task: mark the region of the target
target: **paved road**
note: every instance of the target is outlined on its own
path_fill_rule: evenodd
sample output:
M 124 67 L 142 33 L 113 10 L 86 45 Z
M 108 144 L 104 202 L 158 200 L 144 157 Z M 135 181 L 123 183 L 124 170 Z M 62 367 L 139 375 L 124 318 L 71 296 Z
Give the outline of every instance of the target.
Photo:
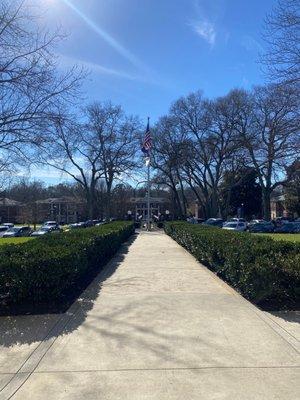
M 62 315 L 31 316 L 0 319 L 1 344 L 0 355 L 0 399 L 29 400 L 149 400 L 218 400 L 222 399 L 237 400 L 295 400 L 300 398 L 299 341 L 299 324 L 295 321 L 296 315 L 273 315 L 261 312 L 194 260 L 195 259 L 163 233 L 144 233 L 138 235 L 130 246 L 125 246 L 67 313 Z

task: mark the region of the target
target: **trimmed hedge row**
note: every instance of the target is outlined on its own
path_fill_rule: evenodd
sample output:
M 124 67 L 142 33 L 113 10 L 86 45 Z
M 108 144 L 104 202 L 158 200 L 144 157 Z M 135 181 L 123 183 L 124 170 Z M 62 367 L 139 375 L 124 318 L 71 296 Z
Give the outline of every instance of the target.
M 300 290 L 300 244 L 282 241 L 275 241 L 271 238 L 257 237 L 249 233 L 239 233 L 201 225 L 193 225 L 183 222 L 171 222 L 165 224 L 165 232 L 196 257 L 196 259 L 215 272 L 248 299 L 259 305 L 275 304 L 285 306 L 299 304 Z
M 67 291 L 78 286 L 83 279 L 95 270 L 99 270 L 107 261 L 134 232 L 134 225 L 129 222 L 114 222 L 103 226 L 76 230 L 34 239 L 23 244 L 15 245 L 5 245 L 0 247 L 0 300 L 6 304 L 18 304 L 22 302 L 39 303 L 52 302 L 64 296 Z

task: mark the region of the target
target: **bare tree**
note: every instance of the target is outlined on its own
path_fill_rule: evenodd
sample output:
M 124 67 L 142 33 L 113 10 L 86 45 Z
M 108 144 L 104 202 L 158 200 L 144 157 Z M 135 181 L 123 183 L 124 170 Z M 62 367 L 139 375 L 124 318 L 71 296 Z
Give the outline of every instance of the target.
M 239 100 L 240 113 L 239 111 L 240 120 L 238 127 L 243 145 L 247 151 L 249 159 L 249 163 L 255 168 L 262 190 L 263 212 L 265 218 L 270 219 L 270 198 L 271 192 L 285 181 L 284 175 L 285 167 L 293 162 L 300 150 L 299 121 L 299 94 L 293 87 L 280 85 L 270 85 L 262 87 L 256 87 L 251 94 L 241 93 Z
M 113 184 L 117 179 L 121 180 L 127 177 L 134 170 L 137 165 L 136 155 L 138 146 L 138 134 L 141 126 L 138 117 L 126 116 L 124 112 L 120 106 L 116 106 L 109 103 L 101 103 L 97 102 L 89 106 L 86 111 L 88 119 L 87 126 L 91 136 L 89 145 L 93 146 L 93 151 L 99 155 L 98 160 L 99 167 L 106 185 L 107 202 L 106 200 L 107 207 L 106 214 L 110 217 L 111 209 L 111 196 Z
M 96 189 L 97 183 L 102 176 L 102 171 L 98 161 L 99 157 L 98 153 L 95 153 L 89 144 L 89 136 L 86 127 L 82 124 L 76 121 L 75 117 L 71 118 L 61 114 L 52 117 L 52 126 L 49 127 L 41 145 L 38 149 L 39 155 L 39 162 L 43 165 L 49 166 L 58 170 L 62 173 L 71 177 L 83 188 L 90 218 L 94 218 L 96 211 Z
M 228 165 L 237 152 L 237 136 L 235 126 L 235 111 L 233 107 L 234 103 L 231 98 L 231 94 L 225 97 L 210 101 L 205 100 L 199 91 L 176 101 L 171 109 L 171 112 L 177 120 L 179 125 L 183 130 L 191 142 L 190 147 L 190 154 L 186 158 L 184 165 L 183 165 L 187 182 L 197 197 L 199 202 L 203 205 L 207 216 L 212 216 L 221 215 L 219 188 L 221 182 Z
M 300 158 L 294 161 L 292 165 L 288 166 L 286 173 L 287 173 L 287 182 L 285 188 L 286 200 L 285 200 L 288 206 L 288 210 L 293 213 L 299 216 L 300 214 Z
M 174 203 L 174 210 L 177 210 L 176 217 L 184 218 L 187 212 L 187 201 L 185 195 L 185 183 L 183 177 L 183 171 L 182 167 L 185 161 L 188 150 L 188 142 L 185 134 L 178 125 L 176 120 L 171 116 L 165 116 L 160 119 L 153 130 L 154 144 L 152 160 L 152 164 L 157 173 L 154 180 L 158 184 L 164 185 L 171 190 Z
M 262 58 L 263 64 L 267 66 L 268 73 L 273 81 L 300 85 L 300 0 L 279 0 L 277 7 L 274 10 L 266 19 L 265 26 L 265 32 L 264 37 L 268 46 L 268 51 Z
M 94 218 L 97 213 L 97 190 L 100 180 L 105 183 L 106 193 L 106 217 L 110 212 L 110 198 L 113 185 L 116 180 L 120 180 L 135 167 L 136 141 L 139 124 L 138 119 L 126 116 L 121 108 L 108 103 L 96 103 L 86 108 L 85 118 L 80 122 L 76 122 L 76 117 L 67 117 L 61 114 L 53 118 L 52 128 L 45 135 L 39 157 L 41 163 L 52 167 L 70 176 L 83 188 L 88 207 L 90 219 Z
M 9 1 L 3 0 L 0 4 L 0 157 L 3 167 L 8 170 L 7 160 L 29 159 L 28 154 L 28 145 L 40 145 L 41 137 L 40 132 L 45 128 L 48 118 L 59 105 L 74 98 L 77 93 L 78 85 L 81 79 L 81 73 L 74 68 L 63 74 L 58 72 L 57 61 L 54 55 L 54 46 L 63 37 L 58 33 L 50 34 L 38 28 L 34 17 L 31 16 L 23 1 Z

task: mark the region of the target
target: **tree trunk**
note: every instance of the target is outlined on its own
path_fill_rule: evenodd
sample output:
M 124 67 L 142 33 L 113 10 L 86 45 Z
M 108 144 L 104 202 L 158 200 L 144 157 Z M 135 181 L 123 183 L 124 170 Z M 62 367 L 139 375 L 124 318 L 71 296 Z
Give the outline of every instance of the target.
M 96 197 L 94 191 L 90 188 L 86 188 L 86 196 L 88 212 L 88 218 L 91 220 L 95 219 L 95 215 Z
M 183 218 L 183 212 L 181 203 L 179 195 L 177 190 L 176 187 L 173 187 L 173 191 L 174 195 L 175 205 L 177 202 L 177 207 L 176 207 L 179 212 L 177 216 L 181 218 Z
M 232 190 L 231 186 L 227 191 L 227 193 L 225 203 L 225 208 L 223 214 L 223 218 L 226 220 L 229 214 L 229 210 L 231 198 L 231 188 Z
M 112 207 L 111 207 L 112 183 L 113 183 L 111 179 L 110 181 L 107 182 L 107 186 L 106 201 L 106 217 L 109 218 L 113 215 L 111 215 Z M 115 217 L 114 215 L 113 217 Z
M 271 190 L 267 188 L 262 188 L 262 202 L 263 214 L 263 218 L 266 220 L 270 220 L 271 218 L 271 209 L 270 202 Z
M 219 217 L 219 212 L 218 197 L 215 189 L 213 188 L 211 196 L 211 211 L 212 217 Z

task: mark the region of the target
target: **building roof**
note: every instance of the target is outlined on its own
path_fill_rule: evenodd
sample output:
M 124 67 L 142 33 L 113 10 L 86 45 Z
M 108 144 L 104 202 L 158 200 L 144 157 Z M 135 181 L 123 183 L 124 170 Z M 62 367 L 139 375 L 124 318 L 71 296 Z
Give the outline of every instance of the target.
M 150 203 L 167 203 L 168 201 L 167 199 L 160 197 L 150 197 Z M 139 197 L 135 198 L 131 198 L 130 201 L 132 203 L 147 203 L 147 197 Z
M 64 197 L 56 198 L 50 198 L 42 200 L 37 200 L 36 203 L 39 204 L 75 204 L 73 203 L 80 204 L 85 202 L 81 199 L 73 197 L 63 196 Z
M 15 200 L 3 197 L 4 198 L 0 198 L 0 206 L 9 207 L 19 206 L 23 203 L 21 203 Z

